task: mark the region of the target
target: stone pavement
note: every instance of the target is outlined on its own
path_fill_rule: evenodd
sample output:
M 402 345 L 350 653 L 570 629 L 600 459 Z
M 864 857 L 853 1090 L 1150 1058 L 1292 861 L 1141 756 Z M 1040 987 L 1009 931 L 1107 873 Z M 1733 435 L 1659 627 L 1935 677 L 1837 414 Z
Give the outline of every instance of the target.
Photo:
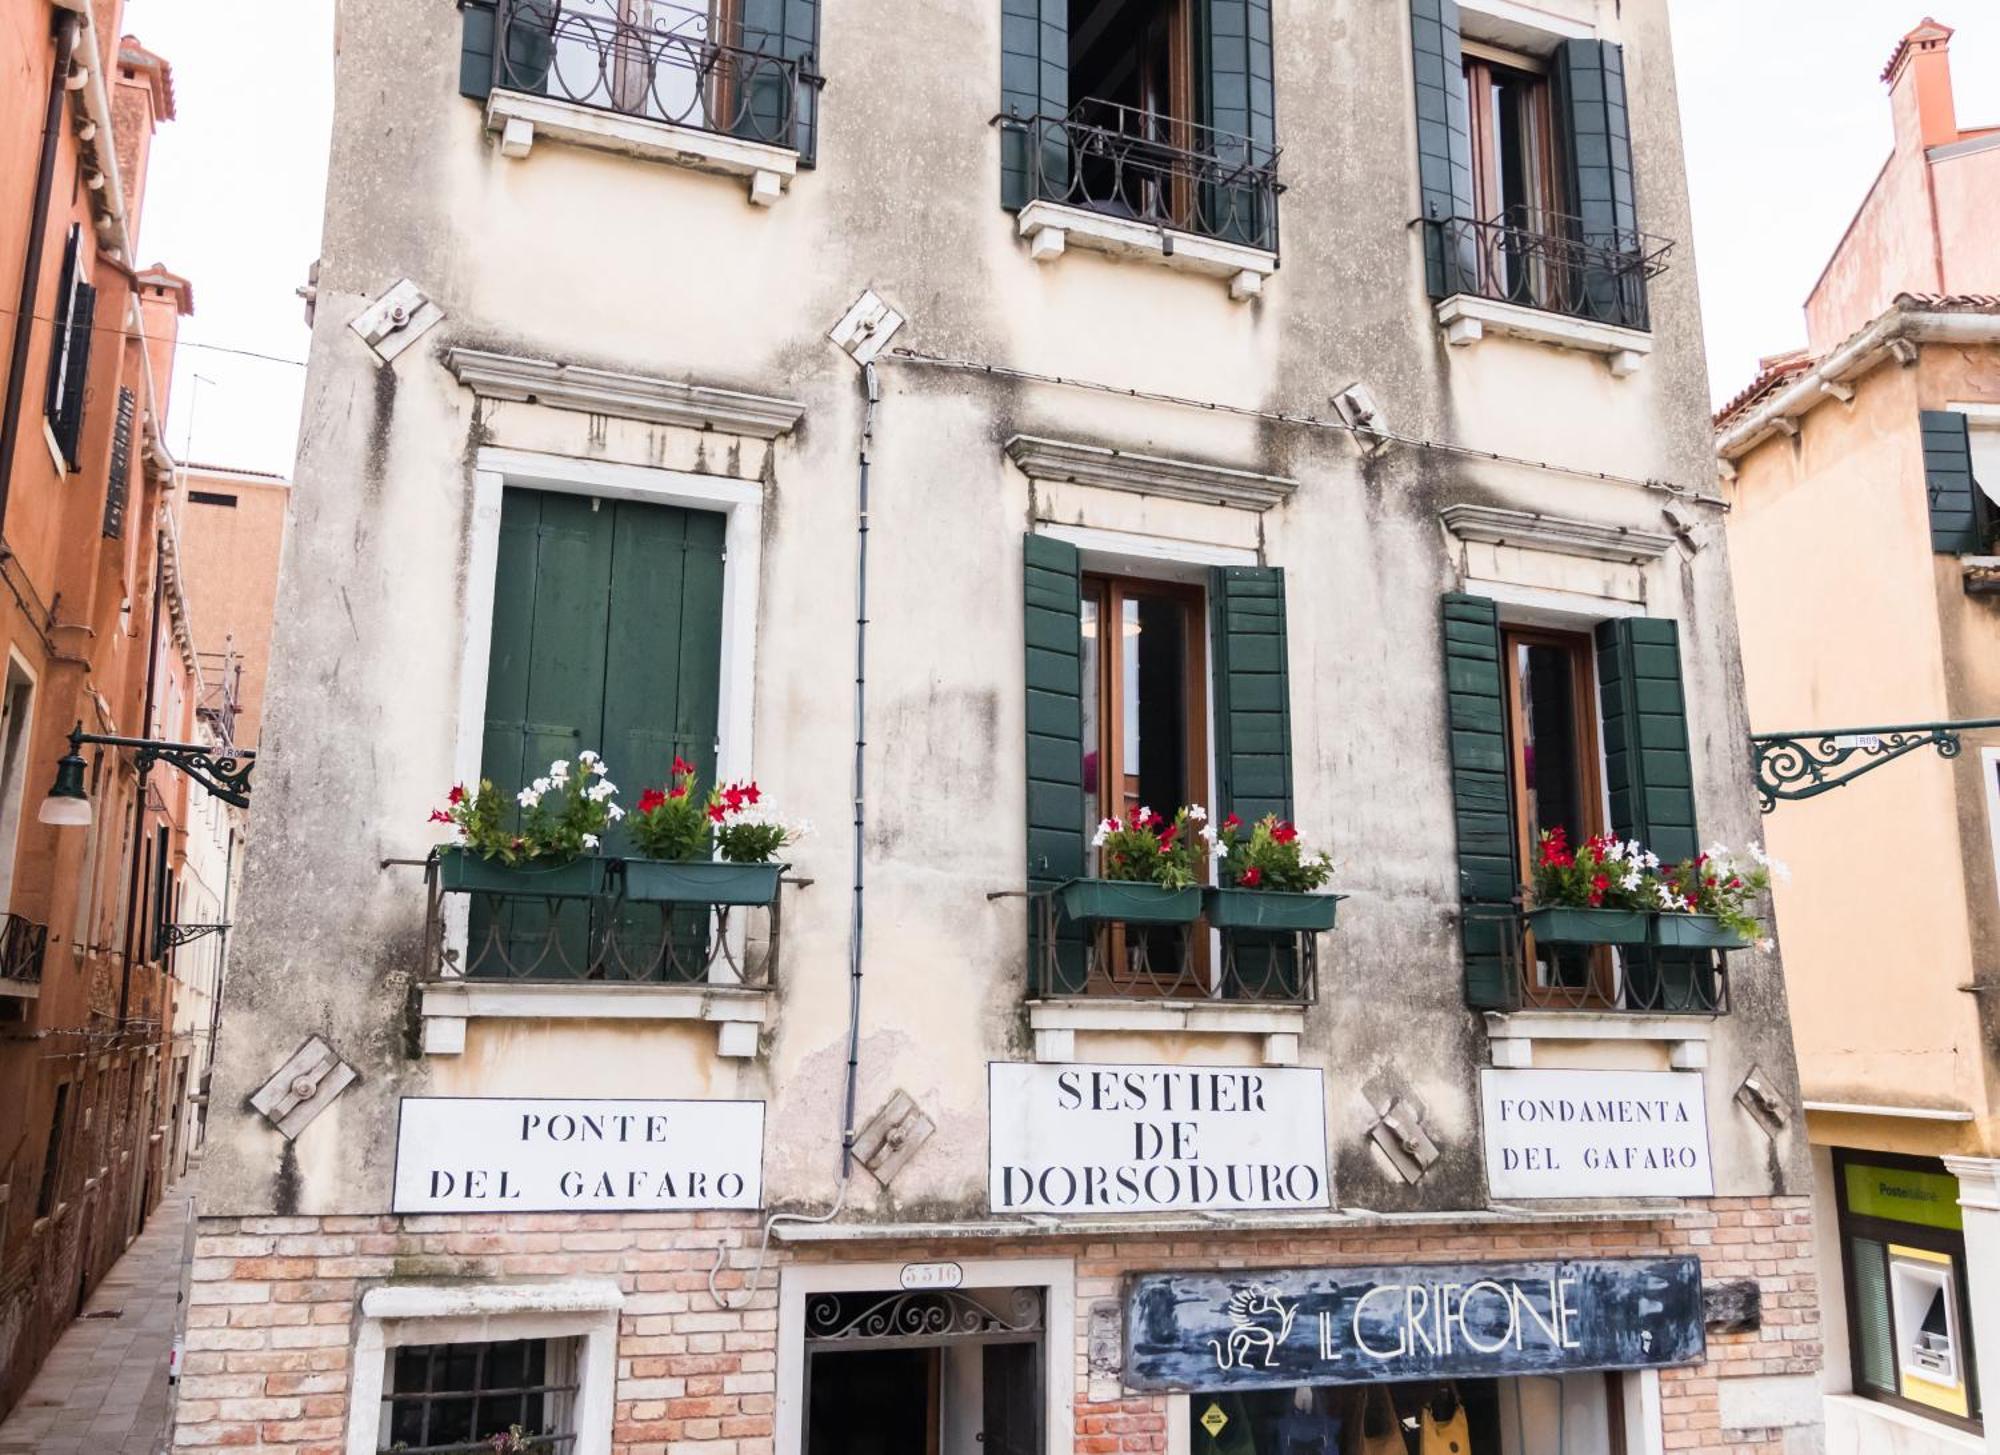
M 186 1182 L 169 1191 L 139 1237 L 112 1268 L 85 1305 L 85 1314 L 63 1334 L 16 1408 L 0 1425 L 0 1455 L 154 1455 L 163 1448 L 174 1390 L 166 1381 L 171 1347 L 180 1325 L 184 1276 L 191 1233 L 191 1191 Z M 117 1310 L 117 1317 L 90 1316 Z

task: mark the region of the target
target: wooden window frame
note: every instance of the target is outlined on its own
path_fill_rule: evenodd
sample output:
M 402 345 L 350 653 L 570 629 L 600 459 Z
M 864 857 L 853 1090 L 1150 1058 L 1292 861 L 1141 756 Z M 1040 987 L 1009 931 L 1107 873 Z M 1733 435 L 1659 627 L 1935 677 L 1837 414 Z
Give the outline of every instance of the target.
M 1938 1159 L 1895 1153 L 1836 1147 L 1830 1149 L 1843 1300 L 1847 1311 L 1846 1328 L 1850 1393 L 1953 1428 L 1976 1434 L 1984 1433 L 1983 1394 L 1978 1382 L 1976 1335 L 1972 1322 L 1971 1291 L 1964 1232 L 1853 1213 L 1848 1204 L 1845 1169 L 1856 1164 L 1951 1175 Z M 1962 1358 L 1969 1408 L 1982 1413 L 1964 1418 L 1901 1394 L 1901 1360 L 1897 1360 L 1899 1389 L 1893 1392 L 1878 1389 L 1861 1379 L 1862 1359 L 1858 1297 L 1850 1242 L 1857 1236 L 1887 1245 L 1894 1243 L 1950 1256 L 1958 1303 L 1957 1314 L 1963 1345 Z M 1894 1331 L 1894 1310 L 1890 1310 L 1890 1326 Z
M 1123 680 L 1123 651 L 1106 650 L 1106 640 L 1123 641 L 1108 632 L 1121 629 L 1123 603 L 1141 597 L 1179 601 L 1186 615 L 1185 681 L 1187 802 L 1212 803 L 1208 682 L 1209 656 L 1207 594 L 1202 586 L 1186 582 L 1085 571 L 1081 577 L 1081 595 L 1096 605 L 1098 640 L 1095 690 L 1097 701 L 1097 799 L 1099 816 L 1125 818 L 1128 812 L 1123 736 L 1124 710 L 1128 685 Z M 1128 973 L 1124 925 L 1107 926 L 1106 949 L 1097 970 L 1111 988 L 1125 994 L 1163 976 L 1136 976 Z M 1192 980 L 1198 986 L 1210 985 L 1208 934 L 1193 929 Z M 1140 804 L 1169 816 L 1182 805 Z
M 1534 203 L 1539 215 L 1564 211 L 1558 168 L 1557 125 L 1547 64 L 1532 56 L 1466 41 L 1463 45 L 1468 101 L 1475 212 L 1481 221 L 1505 221 L 1497 136 L 1494 131 L 1492 94 L 1496 69 L 1531 79 L 1534 83 L 1530 114 L 1539 194 Z

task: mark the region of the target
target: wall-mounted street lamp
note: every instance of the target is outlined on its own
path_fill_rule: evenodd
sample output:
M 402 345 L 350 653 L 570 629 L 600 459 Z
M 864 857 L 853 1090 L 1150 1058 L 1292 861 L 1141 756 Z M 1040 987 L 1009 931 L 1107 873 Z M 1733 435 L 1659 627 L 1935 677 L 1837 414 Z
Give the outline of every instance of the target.
M 85 827 L 91 822 L 91 808 L 85 778 L 86 763 L 80 750 L 86 744 L 135 749 L 135 766 L 143 777 L 154 762 L 164 762 L 191 777 L 218 798 L 237 807 L 247 807 L 251 773 L 255 759 L 254 750 L 229 748 L 216 749 L 203 745 L 85 733 L 79 723 L 69 736 L 67 753 L 59 759 L 55 779 L 37 814 L 40 822 L 56 826 Z

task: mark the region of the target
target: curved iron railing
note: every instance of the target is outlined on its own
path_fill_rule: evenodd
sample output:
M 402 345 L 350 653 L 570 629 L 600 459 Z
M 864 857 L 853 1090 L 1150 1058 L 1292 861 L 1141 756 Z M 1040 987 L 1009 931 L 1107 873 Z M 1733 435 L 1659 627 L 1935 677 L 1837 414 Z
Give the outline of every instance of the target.
M 1281 147 L 1106 101 L 1084 100 L 1063 115 L 1002 116 L 995 119 L 1005 132 L 1020 138 L 1032 198 L 1081 208 L 1155 227 L 1278 251 L 1277 197 L 1284 190 L 1276 174 Z
M 703 984 L 758 989 L 773 988 L 780 944 L 783 888 L 767 907 L 628 902 L 615 888 L 597 896 L 572 898 L 517 892 L 446 890 L 435 855 L 426 864 L 427 907 L 423 974 L 430 978 L 549 983 Z M 447 912 L 449 900 L 463 904 L 462 912 Z
M 1318 935 L 1312 932 L 1220 931 L 1218 953 L 1205 920 L 1190 926 L 1131 925 L 1107 921 L 1075 921 L 1064 915 L 1055 893 L 1030 894 L 1035 933 L 1030 948 L 1030 995 L 1038 998 L 1183 999 L 1306 1006 L 1317 1002 Z
M 741 25 L 729 36 L 716 35 L 710 11 L 656 0 L 498 0 L 494 86 L 555 98 L 594 108 L 795 149 L 821 80 L 806 64 L 781 55 L 778 37 Z
M 1449 218 L 1424 221 L 1433 258 L 1442 262 L 1443 296 L 1470 295 L 1639 330 L 1649 329 L 1648 282 L 1663 272 L 1673 242 L 1634 230 L 1592 231 L 1579 219 L 1558 213 L 1516 207 L 1496 219 Z
M 35 985 L 41 981 L 48 936 L 47 927 L 10 912 L 0 919 L 0 979 Z
M 1513 993 L 1512 1010 L 1559 1010 L 1717 1016 L 1729 1011 L 1728 973 L 1725 955 L 1711 951 L 1632 946 L 1534 945 L 1519 907 L 1466 905 L 1462 912 L 1467 919 L 1495 922 L 1505 978 Z

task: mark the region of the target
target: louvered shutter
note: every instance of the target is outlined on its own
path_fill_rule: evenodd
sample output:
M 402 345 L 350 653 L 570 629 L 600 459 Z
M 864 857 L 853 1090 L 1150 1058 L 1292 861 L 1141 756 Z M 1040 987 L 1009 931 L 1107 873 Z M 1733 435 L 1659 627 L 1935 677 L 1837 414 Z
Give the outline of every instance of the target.
M 62 396 L 54 432 L 65 459 L 72 470 L 80 468 L 82 428 L 93 336 L 96 288 L 79 282 L 74 293 L 64 353 Z
M 1924 411 L 1920 414 L 1921 433 L 1932 551 L 1951 554 L 1977 553 L 1982 547 L 1980 490 L 1973 476 L 1968 417 L 1955 411 Z
M 1001 111 L 1015 122 L 1000 129 L 1003 206 L 1016 211 L 1039 195 L 1061 200 L 1069 186 L 1069 152 L 1066 132 L 1058 122 L 1068 111 L 1068 0 L 1002 0 Z
M 1667 863 L 1679 862 L 1698 853 L 1689 738 L 1676 623 L 1667 619 L 1627 618 L 1600 623 L 1595 634 L 1606 782 L 1613 832 L 1623 838 L 1637 838 Z
M 1199 6 L 1199 71 L 1202 88 L 1201 121 L 1215 131 L 1216 159 L 1224 176 L 1243 169 L 1269 167 L 1276 151 L 1271 0 L 1208 0 Z M 1203 211 L 1214 236 L 1250 246 L 1273 249 L 1276 241 L 1275 219 L 1265 215 L 1270 201 L 1259 185 L 1207 184 Z
M 495 87 L 542 95 L 547 89 L 553 51 L 554 26 L 561 9 L 560 0 L 457 0 L 461 16 L 460 95 L 484 101 Z M 504 50 L 504 64 L 496 62 L 496 52 Z
M 1419 168 L 1427 285 L 1431 298 L 1445 298 L 1474 288 L 1477 276 L 1473 234 L 1454 223 L 1475 219 L 1468 91 L 1461 48 L 1458 0 L 1410 0 Z
M 1611 42 L 1572 38 L 1556 51 L 1554 72 L 1555 106 L 1563 133 L 1569 200 L 1576 222 L 1577 242 L 1625 258 L 1639 252 L 1633 167 L 1621 47 Z M 1585 266 L 1581 296 L 1591 316 L 1608 323 L 1642 329 L 1648 327 L 1644 281 L 1636 267 Z
M 1084 820 L 1082 714 L 1081 568 L 1076 548 L 1068 543 L 1032 533 L 1024 539 L 1025 706 L 1027 777 L 1027 884 L 1032 894 L 1046 891 L 1085 873 L 1086 841 Z M 1080 993 L 1084 987 L 1084 945 L 1080 932 L 1067 929 L 1057 950 L 1054 982 L 1045 988 Z M 1041 948 L 1032 931 L 1036 921 L 1031 902 L 1031 951 L 1039 965 Z
M 52 313 L 55 323 L 51 338 L 45 389 L 44 413 L 52 428 L 57 426 L 61 416 L 64 391 L 64 372 L 69 344 L 69 324 L 73 314 L 75 296 L 79 281 L 81 226 L 73 223 L 67 236 L 57 290 L 52 301 Z
M 112 539 L 122 539 L 128 499 L 132 433 L 136 412 L 136 396 L 131 389 L 121 387 L 118 394 L 102 527 L 103 536 Z
M 1214 752 L 1218 775 L 1216 812 L 1236 812 L 1246 825 L 1270 813 L 1289 820 L 1293 812 L 1285 592 L 1283 568 L 1265 567 L 1213 568 L 1209 586 L 1215 703 Z
M 1518 885 L 1508 780 L 1501 642 L 1496 605 L 1490 599 L 1455 593 L 1443 597 L 1443 641 L 1452 790 L 1461 904 L 1461 932 L 1467 1005 L 1484 1009 L 1508 1008 L 1515 1000 L 1504 947 L 1516 928 L 1513 911 Z
M 458 92 L 463 96 L 484 101 L 493 87 L 496 19 L 496 0 L 457 0 L 461 18 L 461 48 Z
M 816 120 L 820 0 L 742 0 L 738 43 L 747 53 L 797 65 L 796 84 L 788 87 L 783 69 L 745 58 L 743 81 L 748 91 L 734 121 L 737 136 L 797 149 L 802 165 L 812 165 L 816 155 Z

